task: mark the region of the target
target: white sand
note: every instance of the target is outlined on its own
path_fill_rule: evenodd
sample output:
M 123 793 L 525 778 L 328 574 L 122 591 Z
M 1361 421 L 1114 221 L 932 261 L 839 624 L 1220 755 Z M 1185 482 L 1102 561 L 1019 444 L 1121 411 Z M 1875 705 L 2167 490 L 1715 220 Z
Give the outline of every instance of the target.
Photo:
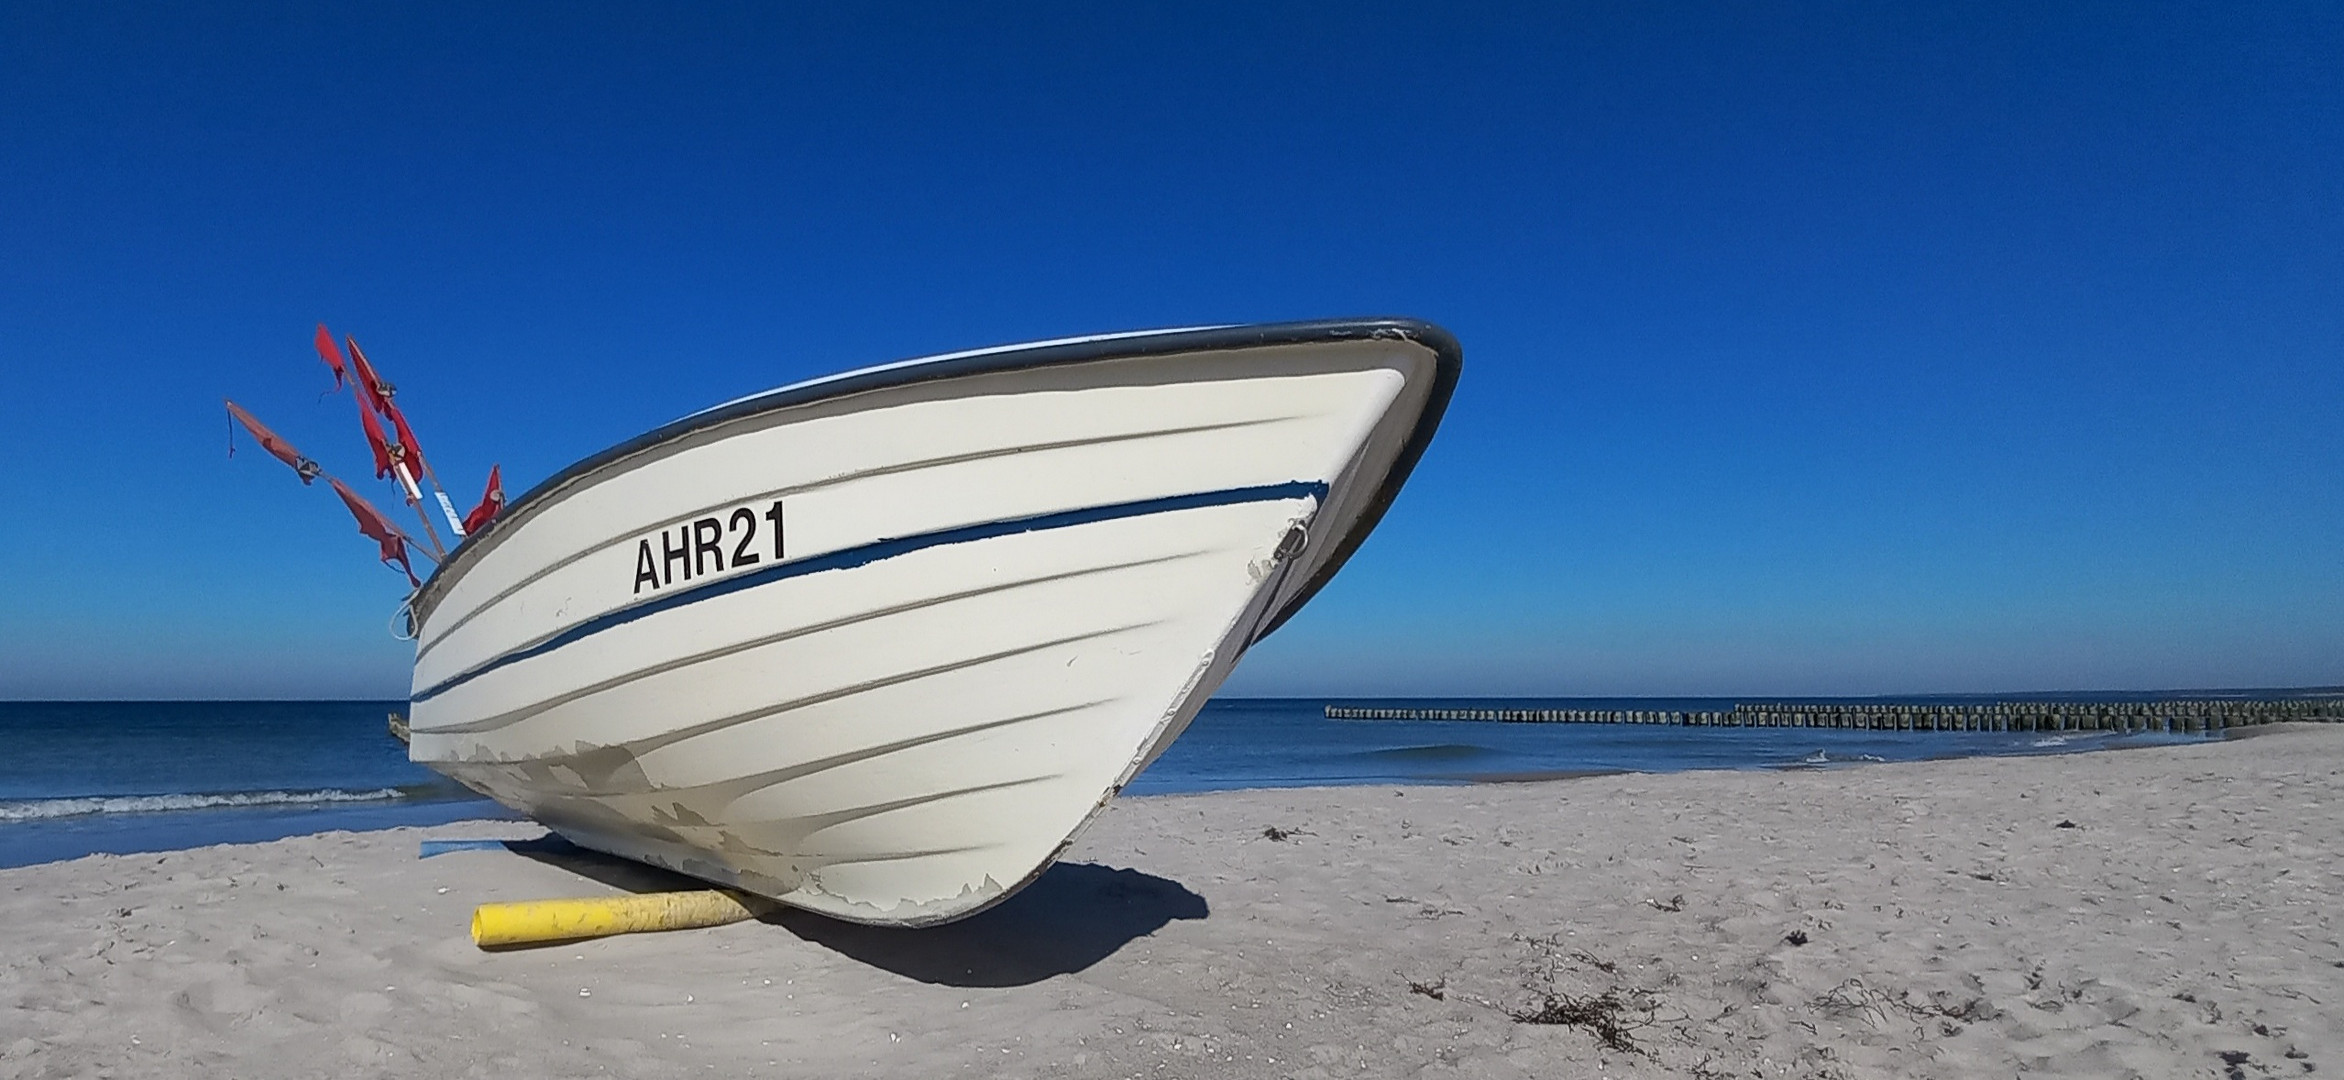
M 934 931 L 871 931 L 795 914 L 766 922 L 494 955 L 465 938 L 473 903 L 610 891 L 571 868 L 501 850 L 415 858 L 420 837 L 530 834 L 509 822 L 321 837 L 0 870 L 7 963 L 0 980 L 0 1076 L 1125 1076 L 2262 1077 L 2344 1072 L 2344 949 L 2336 922 L 2344 869 L 2344 727 L 2193 747 L 2035 759 L 1958 761 L 1809 773 L 1703 773 L 1480 787 L 1327 789 L 1123 800 L 1040 885 L 980 919 Z M 1606 1047 L 1587 1026 L 1522 1024 L 1507 1013 L 1612 991 L 1626 1004 L 1632 1050 Z

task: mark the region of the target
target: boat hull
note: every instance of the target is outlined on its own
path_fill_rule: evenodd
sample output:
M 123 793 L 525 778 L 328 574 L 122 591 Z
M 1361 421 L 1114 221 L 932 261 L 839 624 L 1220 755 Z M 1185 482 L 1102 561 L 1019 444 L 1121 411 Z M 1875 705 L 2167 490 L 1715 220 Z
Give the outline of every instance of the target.
M 925 926 L 981 911 L 1037 876 L 1103 804 L 1178 735 L 1248 647 L 1291 614 L 1357 546 L 1428 439 L 1457 371 L 1454 343 L 1424 324 L 1381 320 L 1161 333 L 1038 345 L 894 366 L 745 399 L 667 427 L 564 471 L 463 545 L 418 596 L 411 756 L 587 845 L 860 923 Z

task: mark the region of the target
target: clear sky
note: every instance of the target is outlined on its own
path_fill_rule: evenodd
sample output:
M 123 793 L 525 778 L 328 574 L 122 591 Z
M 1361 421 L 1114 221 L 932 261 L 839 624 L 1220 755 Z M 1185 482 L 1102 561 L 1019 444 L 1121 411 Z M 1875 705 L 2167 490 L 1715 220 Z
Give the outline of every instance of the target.
M 225 394 L 345 475 L 366 471 L 352 408 L 308 349 L 317 321 L 356 336 L 385 370 L 460 498 L 498 461 L 516 493 L 580 456 L 705 405 L 807 376 L 945 350 L 1126 328 L 1366 314 L 1421 316 L 1462 339 L 1467 370 L 1441 433 L 1390 517 L 1339 579 L 1238 671 L 1232 693 L 1833 694 L 2344 684 L 2344 5 L 2319 4 L 1409 5 L 335 5 L 9 4 L 0 8 L 0 697 L 403 696 L 409 652 L 385 632 L 403 590 L 333 500 L 250 448 L 226 458 Z

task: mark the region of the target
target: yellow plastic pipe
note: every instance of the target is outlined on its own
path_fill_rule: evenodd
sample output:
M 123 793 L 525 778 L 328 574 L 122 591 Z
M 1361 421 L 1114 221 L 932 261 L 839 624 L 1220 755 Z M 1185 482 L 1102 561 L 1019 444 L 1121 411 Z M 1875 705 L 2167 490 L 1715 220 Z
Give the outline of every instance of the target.
M 773 910 L 773 903 L 762 898 L 723 889 L 480 905 L 475 911 L 470 932 L 477 947 L 488 948 L 581 940 L 619 934 L 716 926 L 754 918 Z

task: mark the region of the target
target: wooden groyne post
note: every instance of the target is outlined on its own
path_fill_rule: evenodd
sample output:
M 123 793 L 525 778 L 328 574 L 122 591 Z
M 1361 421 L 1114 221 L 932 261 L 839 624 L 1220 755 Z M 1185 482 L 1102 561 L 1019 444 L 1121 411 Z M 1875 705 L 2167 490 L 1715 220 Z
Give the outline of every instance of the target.
M 2269 700 L 2210 699 L 2115 702 L 2010 701 L 1979 704 L 1843 704 L 1755 703 L 1717 711 L 1665 711 L 1528 708 L 1437 708 L 1326 706 L 1323 714 L 1329 719 L 1478 721 L 1520 723 L 1614 723 L 1714 727 L 1776 727 L 1911 731 L 2069 732 L 2105 731 L 2129 733 L 2218 734 L 2229 728 L 2287 722 L 2344 722 L 2344 697 Z

